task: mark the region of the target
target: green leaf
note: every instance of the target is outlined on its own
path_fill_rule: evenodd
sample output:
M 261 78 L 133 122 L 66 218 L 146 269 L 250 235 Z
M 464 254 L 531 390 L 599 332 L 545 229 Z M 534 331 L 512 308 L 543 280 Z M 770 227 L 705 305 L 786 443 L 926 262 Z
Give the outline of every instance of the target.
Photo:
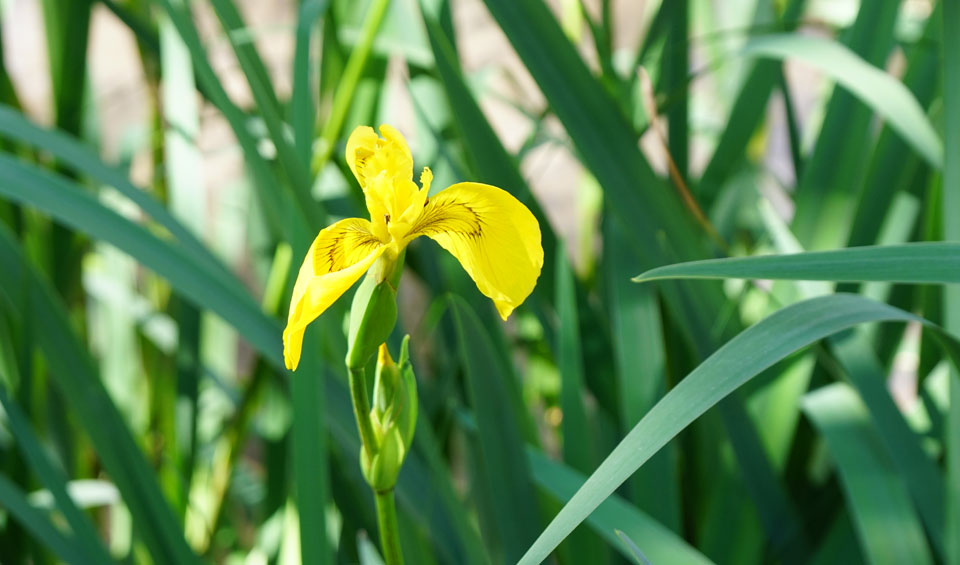
M 627 435 L 563 508 L 524 556 L 520 563 L 535 564 L 544 560 L 557 545 L 604 500 L 665 444 L 707 410 L 765 369 L 792 353 L 825 337 L 861 323 L 880 321 L 917 321 L 917 317 L 893 307 L 873 302 L 855 295 L 838 294 L 815 298 L 786 307 L 739 334 L 714 353 L 670 391 Z
M 491 338 L 476 315 L 465 301 L 455 296 L 450 296 L 449 305 L 456 330 L 469 399 L 476 415 L 482 472 L 474 478 L 482 477 L 489 481 L 483 490 L 490 495 L 489 503 L 495 528 L 493 545 L 499 549 L 493 555 L 500 554 L 498 561 L 515 562 L 534 538 L 539 522 L 538 506 L 533 494 L 529 467 L 524 455 L 523 434 L 517 415 L 512 409 L 509 388 L 516 386 L 510 370 L 502 365 Z
M 712 562 L 667 527 L 616 495 L 612 495 L 600 504 L 594 512 L 587 518 L 586 523 L 626 557 L 632 557 L 632 552 L 617 535 L 617 530 L 621 530 L 644 551 L 653 564 L 660 563 L 708 564 Z M 529 447 L 527 453 L 534 479 L 539 486 L 554 497 L 564 502 L 568 501 L 583 484 L 586 477 L 566 466 L 552 461 L 541 452 Z
M 852 246 L 876 244 L 881 225 L 889 214 L 890 207 L 899 193 L 907 191 L 917 178 L 918 172 L 925 168 L 924 163 L 916 153 L 910 150 L 908 144 L 886 125 L 877 138 L 877 142 L 862 182 L 862 187 L 847 245 Z M 923 37 L 914 45 L 905 49 L 907 59 L 903 82 L 916 96 L 921 105 L 928 108 L 939 95 L 939 53 L 932 46 L 940 43 L 943 3 L 937 3 L 927 22 Z
M 183 538 L 182 528 L 161 492 L 152 469 L 143 455 L 96 373 L 92 359 L 73 333 L 63 305 L 56 298 L 48 283 L 28 265 L 15 239 L 6 227 L 0 224 L 0 271 L 0 288 L 8 294 L 9 304 L 20 306 L 36 328 L 35 338 L 46 359 L 50 372 L 70 407 L 89 435 L 104 467 L 119 489 L 133 517 L 138 534 L 145 542 L 156 562 L 189 564 L 199 562 Z M 32 186 L 23 190 L 28 193 L 39 192 Z M 4 188 L 16 183 L 3 183 Z
M 835 383 L 804 396 L 803 409 L 824 437 L 841 479 L 859 539 L 869 561 L 876 563 L 933 563 L 921 526 L 903 482 L 884 453 L 875 432 L 871 427 L 865 406 L 853 390 L 847 384 Z
M 190 53 L 168 17 L 161 13 L 159 19 L 162 84 L 160 112 L 164 125 L 164 174 L 170 207 L 177 218 L 195 234 L 203 234 L 206 208 L 197 205 L 204 194 L 203 179 L 203 158 L 195 143 L 199 130 L 199 108 Z M 169 394 L 158 393 L 157 429 L 165 438 L 165 447 L 170 455 L 163 460 L 159 469 L 162 485 L 181 517 L 185 516 L 197 446 L 197 422 L 200 373 L 200 345 L 202 333 L 199 308 L 174 301 L 172 309 L 178 325 L 176 381 Z
M 877 359 L 871 342 L 864 328 L 858 328 L 851 332 L 831 337 L 829 341 L 833 351 L 870 415 L 871 433 L 875 435 L 913 500 L 917 512 L 927 528 L 929 537 L 938 557 L 942 557 L 944 545 L 944 487 L 941 473 L 935 462 L 923 449 L 920 436 L 912 430 L 887 389 L 887 372 Z
M 306 170 L 309 171 L 309 164 L 314 136 L 313 135 L 315 116 L 314 100 L 317 95 L 314 88 L 314 68 L 310 57 L 312 32 L 318 18 L 327 12 L 330 0 L 306 0 L 300 3 L 298 14 L 296 33 L 296 44 L 293 65 L 293 85 L 290 103 L 290 121 L 293 131 L 293 146 Z
M 65 224 L 111 244 L 130 255 L 168 280 L 175 290 L 199 308 L 209 309 L 237 328 L 251 344 L 279 367 L 283 367 L 279 325 L 264 314 L 250 296 L 212 274 L 208 266 L 197 261 L 173 243 L 163 240 L 106 207 L 73 182 L 0 154 L 0 174 L 5 180 L 0 186 L 0 194 L 14 201 L 33 206 L 56 218 Z
M 0 383 L 0 402 L 3 406 L 11 429 L 17 440 L 17 445 L 35 474 L 51 492 L 58 508 L 63 514 L 76 538 L 76 542 L 89 562 L 108 563 L 111 558 L 89 518 L 77 506 L 68 491 L 67 484 L 68 479 L 64 472 L 53 462 L 30 425 L 28 418 L 9 396 L 5 386 Z
M 943 162 L 943 145 L 925 112 L 911 92 L 899 80 L 866 62 L 845 46 L 833 40 L 800 34 L 773 34 L 749 39 L 743 48 L 743 53 L 750 56 L 801 61 L 828 75 L 859 98 L 880 116 L 907 141 L 934 167 L 939 168 Z
M 756 62 L 744 81 L 730 111 L 725 128 L 718 139 L 716 148 L 700 179 L 700 194 L 707 199 L 712 198 L 719 187 L 735 169 L 742 160 L 750 139 L 766 115 L 768 101 L 775 87 L 782 77 L 782 66 L 778 61 L 765 60 Z M 784 25 L 791 26 L 803 12 L 807 0 L 790 0 L 781 19 Z
M 667 366 L 661 310 L 655 286 L 632 285 L 628 276 L 637 263 L 637 252 L 631 247 L 622 227 L 614 222 L 604 222 L 604 244 L 609 316 L 618 390 L 620 429 L 627 430 L 637 423 L 667 391 Z M 669 444 L 628 482 L 633 501 L 661 523 L 675 531 L 680 531 L 681 523 L 680 487 L 677 460 L 677 445 Z
M 103 162 L 96 153 L 80 141 L 61 131 L 45 129 L 34 124 L 11 107 L 0 105 L 0 135 L 31 145 L 50 154 L 57 159 L 58 164 L 70 168 L 76 172 L 88 175 L 100 183 L 111 186 L 138 206 L 141 210 L 173 235 L 189 254 L 194 256 L 196 260 L 221 271 L 222 278 L 240 288 L 236 280 L 213 254 L 200 242 L 198 238 L 179 221 L 157 200 L 146 191 L 139 188 L 131 183 L 124 172 Z
M 585 408 L 583 402 L 584 367 L 581 347 L 580 326 L 577 310 L 577 302 L 574 284 L 574 275 L 565 250 L 562 246 L 557 249 L 556 267 L 557 299 L 557 312 L 560 324 L 557 331 L 558 342 L 555 349 L 556 363 L 561 376 L 561 396 L 563 447 L 564 461 L 573 468 L 586 473 L 594 465 L 593 446 Z
M 960 226 L 956 214 L 960 207 L 960 161 L 957 157 L 960 146 L 960 34 L 955 33 L 960 22 L 960 3 L 956 0 L 944 0 L 943 5 L 943 28 L 941 45 L 943 66 L 943 92 L 945 144 L 948 158 L 944 164 L 942 209 L 943 239 L 960 243 Z M 947 561 L 950 565 L 960 565 L 960 503 L 960 370 L 953 368 L 949 376 L 950 409 L 947 421 L 947 532 L 952 533 L 948 540 Z M 945 328 L 955 335 L 960 335 L 960 286 L 944 288 L 943 306 Z
M 585 166 L 593 173 L 613 205 L 614 216 L 627 227 L 646 264 L 662 264 L 671 261 L 671 255 L 692 258 L 705 256 L 705 250 L 689 213 L 683 208 L 679 196 L 656 176 L 637 146 L 637 135 L 615 101 L 589 70 L 574 47 L 564 35 L 552 14 L 542 0 L 485 0 L 486 4 L 538 85 L 568 133 Z
M 960 243 L 921 242 L 887 246 L 869 246 L 835 250 L 779 255 L 717 259 L 675 264 L 649 270 L 634 278 L 635 283 L 661 279 L 690 278 L 702 279 L 725 278 L 850 281 L 881 281 L 926 284 L 960 284 Z
M 837 248 L 846 241 L 858 189 L 870 148 L 874 144 L 873 110 L 853 93 L 843 88 L 834 88 L 825 107 L 812 151 L 804 163 L 802 175 L 797 182 L 794 198 L 796 204 L 792 227 L 801 244 L 812 250 Z M 839 39 L 852 51 L 868 63 L 878 68 L 884 67 L 894 46 L 894 33 L 899 12 L 899 2 L 881 2 L 871 5 L 861 4 L 854 23 L 838 35 Z
M 47 549 L 66 563 L 95 563 L 89 560 L 87 555 L 73 536 L 68 536 L 54 527 L 47 513 L 31 505 L 27 498 L 17 485 L 12 482 L 4 475 L 0 475 L 0 505 L 38 541 Z
M 270 138 L 275 148 L 278 160 L 282 165 L 298 203 L 307 217 L 315 224 L 311 227 L 320 228 L 325 221 L 325 215 L 322 211 L 320 203 L 313 199 L 311 195 L 312 186 L 308 162 L 301 159 L 288 136 L 287 125 L 282 119 L 280 104 L 275 93 L 265 66 L 250 36 L 250 29 L 246 27 L 233 0 L 210 0 L 227 35 L 267 129 Z
M 281 235 L 293 246 L 296 253 L 305 252 L 309 244 L 312 231 L 308 214 L 319 209 L 314 207 L 293 206 L 296 199 L 290 186 L 281 182 L 259 150 L 257 140 L 248 128 L 248 120 L 243 111 L 232 102 L 209 62 L 202 43 L 187 6 L 174 0 L 150 0 L 164 9 L 190 51 L 198 83 L 207 99 L 221 112 L 228 122 L 244 154 L 246 166 L 251 174 L 259 204 L 262 209 L 272 236 L 277 237 Z

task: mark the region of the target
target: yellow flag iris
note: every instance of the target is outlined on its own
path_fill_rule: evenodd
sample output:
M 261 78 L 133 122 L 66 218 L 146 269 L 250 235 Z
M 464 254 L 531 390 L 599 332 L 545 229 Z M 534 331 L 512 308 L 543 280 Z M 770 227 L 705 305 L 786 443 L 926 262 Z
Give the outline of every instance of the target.
M 285 363 L 289 369 L 296 369 L 300 358 L 305 327 L 321 314 L 379 260 L 386 266 L 391 265 L 410 241 L 422 235 L 428 236 L 456 257 L 482 293 L 492 299 L 503 320 L 532 293 L 543 264 L 540 228 L 533 214 L 513 196 L 500 188 L 478 183 L 457 183 L 430 197 L 431 171 L 425 167 L 420 177 L 420 188 L 413 181 L 413 159 L 407 143 L 398 131 L 387 125 L 380 125 L 381 138 L 371 127 L 361 126 L 354 130 L 346 145 L 346 161 L 363 190 L 371 220 L 352 218 L 340 221 L 322 230 L 312 244 L 300 269 L 291 300 L 288 322 L 283 334 Z

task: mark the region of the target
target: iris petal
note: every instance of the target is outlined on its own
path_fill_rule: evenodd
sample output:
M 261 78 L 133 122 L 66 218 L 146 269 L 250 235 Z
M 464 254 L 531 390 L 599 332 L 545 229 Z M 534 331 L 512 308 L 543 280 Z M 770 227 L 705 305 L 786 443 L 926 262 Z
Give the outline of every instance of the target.
M 362 219 L 350 218 L 336 223 L 322 230 L 312 244 L 300 269 L 291 300 L 288 322 L 283 334 L 285 363 L 290 370 L 296 369 L 300 358 L 305 327 L 320 315 L 357 281 L 385 250 L 385 246 L 372 234 L 370 222 Z
M 539 224 L 531 212 L 511 194 L 497 187 L 478 183 L 458 183 L 431 197 L 422 214 L 412 227 L 408 239 L 425 235 L 436 241 L 457 258 L 482 293 L 492 299 L 501 317 L 505 320 L 515 308 L 523 302 L 533 290 L 543 265 L 543 254 Z

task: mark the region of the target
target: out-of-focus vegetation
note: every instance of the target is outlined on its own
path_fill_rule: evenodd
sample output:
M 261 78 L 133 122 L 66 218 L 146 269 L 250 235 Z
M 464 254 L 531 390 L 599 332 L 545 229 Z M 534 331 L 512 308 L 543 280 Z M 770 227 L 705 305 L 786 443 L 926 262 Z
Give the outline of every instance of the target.
M 461 179 L 486 182 L 508 189 L 539 217 L 546 260 L 537 289 L 505 325 L 453 258 L 422 237 L 408 248 L 393 348 L 409 332 L 421 399 L 416 435 L 396 487 L 402 549 L 408 563 L 785 563 L 960 563 L 960 116 L 960 1 L 678 0 L 640 2 L 509 0 L 289 0 L 275 5 L 289 15 L 281 30 L 251 17 L 263 3 L 221 0 L 8 0 L 0 9 L 0 563 L 379 563 L 374 502 L 358 465 L 359 442 L 344 371 L 346 300 L 340 300 L 308 330 L 299 371 L 284 371 L 280 334 L 298 264 L 317 231 L 338 218 L 364 215 L 363 197 L 343 159 L 344 139 L 357 124 L 395 123 L 412 142 L 415 164 L 433 168 L 438 190 Z M 106 21 L 129 37 L 145 115 L 125 121 L 90 76 L 111 57 L 91 48 Z M 29 72 L 49 83 L 49 96 L 37 98 L 14 54 L 30 24 L 42 33 L 46 63 Z M 833 253 L 681 264 L 687 261 L 837 250 Z

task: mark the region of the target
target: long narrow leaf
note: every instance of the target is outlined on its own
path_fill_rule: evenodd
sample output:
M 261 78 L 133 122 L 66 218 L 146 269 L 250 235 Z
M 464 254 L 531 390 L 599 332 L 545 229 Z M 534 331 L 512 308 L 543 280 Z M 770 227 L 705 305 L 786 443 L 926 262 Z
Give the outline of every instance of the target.
M 933 166 L 939 168 L 943 162 L 943 144 L 919 103 L 910 91 L 901 82 L 885 72 L 869 64 L 840 43 L 827 39 L 797 34 L 775 34 L 749 39 L 743 49 L 744 54 L 769 58 L 798 60 L 812 66 L 828 75 L 853 93 L 884 119 Z
M 5 387 L 0 383 L 0 401 L 9 420 L 10 427 L 17 440 L 17 446 L 24 455 L 34 472 L 51 492 L 58 508 L 62 512 L 76 539 L 77 546 L 84 553 L 84 561 L 91 562 L 107 563 L 112 560 L 88 516 L 80 510 L 68 492 L 67 485 L 67 475 L 50 460 L 49 454 L 44 451 L 39 439 L 31 428 L 28 418 L 9 396 Z
M 803 405 L 805 411 L 824 436 L 841 478 L 860 540 L 868 559 L 875 563 L 933 563 L 920 524 L 903 483 L 879 448 L 878 438 L 873 434 L 865 407 L 852 389 L 846 385 L 837 383 L 811 393 L 804 398 Z
M 485 490 L 491 498 L 492 511 L 496 526 L 496 539 L 504 562 L 512 562 L 519 558 L 535 537 L 538 524 L 537 504 L 532 492 L 529 468 L 523 454 L 522 440 L 525 436 L 513 411 L 508 387 L 515 386 L 508 372 L 501 364 L 493 342 L 476 315 L 461 298 L 450 298 L 450 307 L 456 328 L 469 397 L 476 413 L 478 435 L 484 476 L 490 481 Z
M 635 282 L 679 278 L 738 278 L 839 281 L 880 281 L 923 284 L 960 283 L 960 243 L 923 242 L 888 246 L 872 246 L 817 252 L 806 252 L 797 254 L 733 258 L 698 261 L 655 268 L 633 278 Z
M 11 303 L 21 305 L 37 327 L 36 338 L 53 376 L 79 421 L 89 434 L 104 466 L 119 489 L 133 517 L 137 530 L 157 562 L 189 564 L 199 562 L 187 545 L 181 527 L 160 490 L 153 471 L 140 450 L 95 372 L 93 362 L 72 331 L 63 305 L 57 301 L 51 288 L 27 263 L 16 241 L 5 226 L 0 225 L 0 270 L 0 287 L 9 293 L 20 292 L 26 296 L 11 296 Z
M 944 124 L 946 150 L 949 157 L 944 164 L 943 179 L 942 220 L 945 240 L 960 244 L 960 224 L 957 220 L 957 212 L 960 208 L 960 161 L 956 158 L 960 147 L 960 35 L 956 31 L 960 25 L 960 3 L 956 0 L 945 0 L 943 4 L 943 26 L 942 41 Z M 946 438 L 947 458 L 947 531 L 950 535 L 946 561 L 951 565 L 960 565 L 960 507 L 960 370 L 952 368 L 949 383 L 950 405 Z M 944 289 L 944 322 L 947 330 L 956 335 L 960 334 L 960 285 Z
M 30 166 L 4 155 L 0 155 L 0 173 L 4 180 L 0 185 L 0 194 L 14 201 L 37 207 L 66 224 L 97 238 L 109 242 L 168 279 L 175 289 L 198 307 L 210 309 L 241 330 L 247 340 L 267 357 L 282 366 L 280 331 L 277 323 L 266 317 L 249 295 L 237 291 L 233 285 L 225 285 L 219 277 L 212 276 L 204 265 L 199 263 L 176 246 L 162 240 L 145 229 L 107 208 L 73 183 L 63 178 Z
M 0 105 L 0 135 L 35 147 L 49 153 L 57 159 L 58 164 L 68 167 L 78 173 L 88 175 L 100 183 L 111 186 L 138 206 L 141 210 L 173 235 L 198 261 L 224 273 L 223 279 L 236 281 L 217 258 L 169 211 L 157 200 L 148 193 L 131 183 L 124 172 L 103 162 L 96 153 L 87 147 L 80 141 L 61 131 L 42 128 L 32 123 L 13 108 Z
M 784 308 L 738 335 L 712 355 L 669 392 L 620 443 L 563 508 L 524 556 L 520 563 L 533 564 L 541 562 L 565 537 L 634 472 L 666 443 L 708 409 L 765 369 L 788 355 L 825 337 L 861 323 L 881 321 L 917 321 L 917 317 L 901 310 L 853 295 L 839 294 L 810 299 Z
M 654 563 L 682 563 L 686 564 L 711 563 L 708 559 L 668 528 L 616 495 L 611 495 L 587 519 L 587 524 L 627 557 L 631 556 L 629 549 L 622 544 L 615 532 L 622 529 Z M 565 465 L 552 461 L 538 451 L 528 447 L 527 453 L 534 479 L 540 487 L 562 501 L 568 501 L 584 482 L 585 477 Z
M 5 476 L 0 475 L 0 505 L 34 537 L 55 555 L 67 563 L 94 563 L 89 561 L 75 538 L 67 536 L 54 527 L 47 513 L 31 505 L 27 498 L 21 490 Z

